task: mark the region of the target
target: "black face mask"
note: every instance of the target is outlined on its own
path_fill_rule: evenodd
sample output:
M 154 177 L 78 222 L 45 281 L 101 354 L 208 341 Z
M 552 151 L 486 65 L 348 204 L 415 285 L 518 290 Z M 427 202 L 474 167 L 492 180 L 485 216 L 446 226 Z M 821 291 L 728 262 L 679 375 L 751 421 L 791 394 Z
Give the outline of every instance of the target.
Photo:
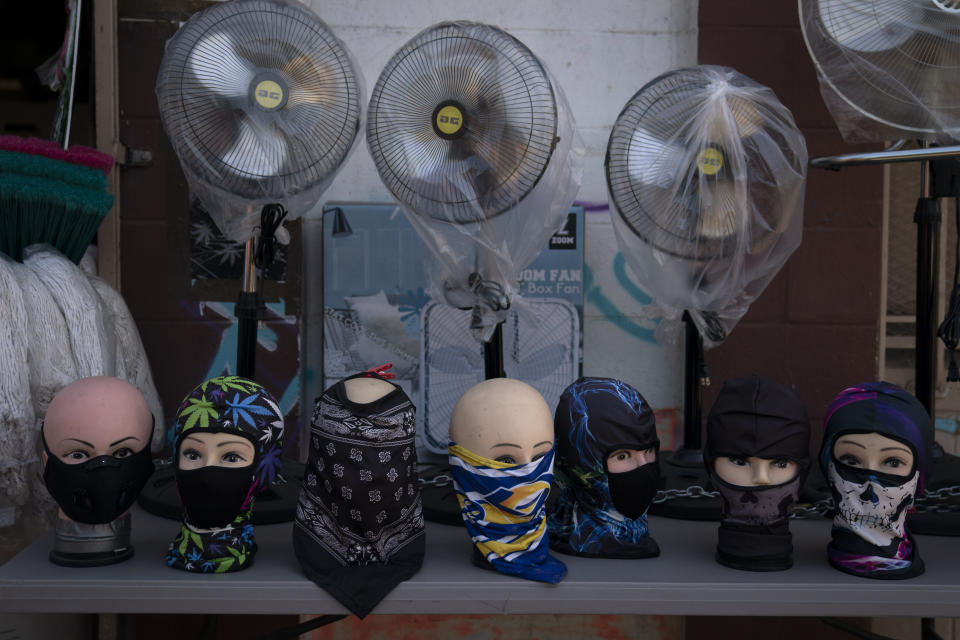
M 631 520 L 638 518 L 646 512 L 655 496 L 660 480 L 659 466 L 657 462 L 651 462 L 626 472 L 607 474 L 610 496 L 615 509 Z
M 254 475 L 254 466 L 235 467 L 207 466 L 196 469 L 188 470 L 176 469 L 175 474 L 178 492 L 186 512 L 186 521 L 195 527 L 203 529 L 226 527 L 241 513 L 242 507 L 253 485 Z
M 86 524 L 105 524 L 113 521 L 128 510 L 155 469 L 149 446 L 123 459 L 108 455 L 99 456 L 78 464 L 67 464 L 51 453 L 44 440 L 44 447 L 48 456 L 43 477 L 48 490 L 68 518 Z

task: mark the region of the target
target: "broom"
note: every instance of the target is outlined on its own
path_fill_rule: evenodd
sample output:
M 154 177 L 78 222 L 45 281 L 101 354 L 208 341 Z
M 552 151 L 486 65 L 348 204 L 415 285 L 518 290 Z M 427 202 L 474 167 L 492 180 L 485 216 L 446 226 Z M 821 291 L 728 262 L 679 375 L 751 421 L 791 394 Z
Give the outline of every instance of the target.
M 0 135 L 0 244 L 0 251 L 21 262 L 23 248 L 36 243 L 50 243 L 75 263 L 79 262 L 113 203 L 113 196 L 106 191 L 106 176 L 113 164 L 113 157 L 90 148 L 76 146 L 64 151 L 55 142 Z

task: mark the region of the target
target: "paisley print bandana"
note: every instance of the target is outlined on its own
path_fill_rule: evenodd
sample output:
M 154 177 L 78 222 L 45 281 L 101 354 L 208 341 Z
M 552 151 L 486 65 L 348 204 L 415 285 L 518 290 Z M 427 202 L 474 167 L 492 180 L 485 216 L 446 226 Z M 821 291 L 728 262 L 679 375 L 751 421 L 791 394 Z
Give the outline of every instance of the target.
M 452 442 L 449 447 L 449 460 L 456 493 L 465 525 L 477 550 L 484 560 L 501 573 L 554 584 L 566 577 L 567 569 L 563 563 L 549 555 L 549 545 L 546 534 L 545 504 L 550 488 L 553 467 L 554 449 L 541 458 L 526 464 L 517 465 L 497 462 L 475 454 Z
M 310 454 L 298 503 L 293 536 L 294 551 L 306 576 L 359 617 L 364 617 L 401 582 L 415 575 L 420 570 L 425 549 L 424 524 L 416 469 L 415 430 L 415 407 L 400 387 L 371 403 L 357 403 L 348 399 L 344 383 L 357 375 L 334 384 L 317 399 L 311 424 Z
M 203 529 L 193 526 L 185 519 L 176 538 L 169 546 L 166 561 L 169 566 L 193 572 L 218 573 L 241 570 L 251 564 L 257 549 L 250 523 L 255 497 L 269 486 L 281 466 L 284 420 L 283 413 L 274 397 L 258 383 L 238 376 L 223 376 L 210 379 L 197 386 L 185 399 L 178 410 L 174 433 L 174 459 L 178 460 L 182 441 L 188 434 L 200 432 L 219 432 L 234 433 L 249 440 L 255 447 L 255 455 L 251 467 L 251 484 L 238 514 L 225 528 Z

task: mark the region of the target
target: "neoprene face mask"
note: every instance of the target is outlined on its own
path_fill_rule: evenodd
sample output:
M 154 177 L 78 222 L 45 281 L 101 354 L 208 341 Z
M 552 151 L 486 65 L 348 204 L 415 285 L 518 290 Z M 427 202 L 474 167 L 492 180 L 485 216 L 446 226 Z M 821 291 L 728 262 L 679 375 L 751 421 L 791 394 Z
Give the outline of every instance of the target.
M 788 519 L 791 508 L 798 498 L 800 487 L 808 469 L 810 428 L 806 411 L 798 396 L 790 389 L 764 377 L 755 375 L 727 380 L 708 416 L 705 464 L 714 486 L 721 495 L 723 506 L 721 524 L 718 531 L 717 562 L 732 568 L 754 571 L 771 571 L 791 568 L 793 548 Z M 780 479 L 775 485 L 768 482 L 772 476 Z M 779 472 L 779 467 L 787 468 L 790 473 Z M 752 473 L 748 472 L 751 465 L 758 467 Z M 737 485 L 726 478 L 736 479 Z
M 924 567 L 915 542 L 905 526 L 907 512 L 917 492 L 922 490 L 929 468 L 932 431 L 928 414 L 917 399 L 900 388 L 885 382 L 869 382 L 846 389 L 835 398 L 827 412 L 820 462 L 833 493 L 836 509 L 828 555 L 831 565 L 842 571 L 864 577 L 887 579 L 909 578 L 923 573 Z M 884 466 L 865 455 L 846 454 L 838 457 L 836 449 L 840 443 L 866 454 L 871 441 L 879 438 L 885 456 L 897 456 L 898 463 Z M 903 466 L 908 458 L 911 464 Z
M 555 415 L 555 429 L 558 453 L 555 486 L 558 493 L 557 504 L 547 513 L 551 548 L 564 553 L 598 557 L 643 558 L 659 555 L 659 547 L 649 534 L 646 512 L 660 484 L 658 453 L 659 445 L 652 408 L 635 389 L 622 381 L 606 378 L 580 378 L 562 393 Z M 611 473 L 608 458 L 618 450 L 645 451 L 654 459 L 627 472 Z
M 185 398 L 178 411 L 174 433 L 177 488 L 185 508 L 185 518 L 178 535 L 168 548 L 167 561 L 169 566 L 193 572 L 216 573 L 240 570 L 251 564 L 257 550 L 250 521 L 255 497 L 269 486 L 280 467 L 284 426 L 284 416 L 273 396 L 257 382 L 236 376 L 224 376 L 211 379 L 199 385 Z M 225 451 L 235 447 L 253 452 L 253 459 L 238 467 L 217 466 L 224 463 L 217 441 L 226 443 Z M 203 461 L 208 465 L 190 469 L 184 468 L 192 458 L 199 458 L 192 448 L 203 449 L 203 442 L 211 442 L 210 451 Z M 228 434 L 221 437 L 210 434 Z
M 104 524 L 115 520 L 130 508 L 154 470 L 149 444 L 131 455 L 120 458 L 109 455 L 101 455 L 78 464 L 65 463 L 52 453 L 43 438 L 43 445 L 47 455 L 47 462 L 44 471 L 44 481 L 49 491 L 67 517 L 75 521 L 88 524 Z

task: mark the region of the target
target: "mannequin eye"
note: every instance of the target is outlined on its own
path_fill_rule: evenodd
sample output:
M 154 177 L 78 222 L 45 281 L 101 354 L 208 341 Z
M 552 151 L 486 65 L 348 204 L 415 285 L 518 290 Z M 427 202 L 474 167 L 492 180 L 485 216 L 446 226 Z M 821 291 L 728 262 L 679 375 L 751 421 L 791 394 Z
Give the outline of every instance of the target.
M 506 464 L 516 464 L 516 461 L 514 457 L 509 455 L 503 455 L 496 458 L 495 457 L 495 461 Z
M 200 460 L 201 456 L 196 450 L 192 449 L 187 449 L 181 452 L 181 457 L 184 459 L 190 461 L 196 461 Z
M 906 462 L 898 457 L 893 456 L 884 460 L 883 463 L 884 465 L 894 469 L 898 469 L 906 466 Z
M 631 457 L 631 452 L 627 450 L 617 450 L 610 454 L 607 459 L 608 462 L 613 461 L 621 462 L 629 460 Z
M 852 467 L 857 467 L 861 466 L 861 462 L 859 458 L 855 455 L 850 453 L 845 453 L 839 457 L 839 461 L 842 463 Z
M 228 452 L 222 456 L 222 461 L 232 464 L 240 463 L 246 461 L 242 456 L 234 452 Z
M 63 456 L 64 459 L 77 460 L 85 460 L 89 458 L 89 454 L 85 451 L 77 449 L 70 452 Z
M 731 463 L 736 466 L 747 466 L 748 462 L 746 458 L 740 457 L 728 457 Z
M 535 461 L 543 458 L 546 454 L 544 453 L 538 453 L 533 456 L 532 461 Z
M 786 469 L 791 465 L 791 461 L 787 459 L 777 459 L 772 462 L 774 466 L 779 469 Z
M 112 457 L 119 459 L 123 459 L 133 455 L 133 451 L 127 447 L 123 447 L 118 449 L 112 453 Z

